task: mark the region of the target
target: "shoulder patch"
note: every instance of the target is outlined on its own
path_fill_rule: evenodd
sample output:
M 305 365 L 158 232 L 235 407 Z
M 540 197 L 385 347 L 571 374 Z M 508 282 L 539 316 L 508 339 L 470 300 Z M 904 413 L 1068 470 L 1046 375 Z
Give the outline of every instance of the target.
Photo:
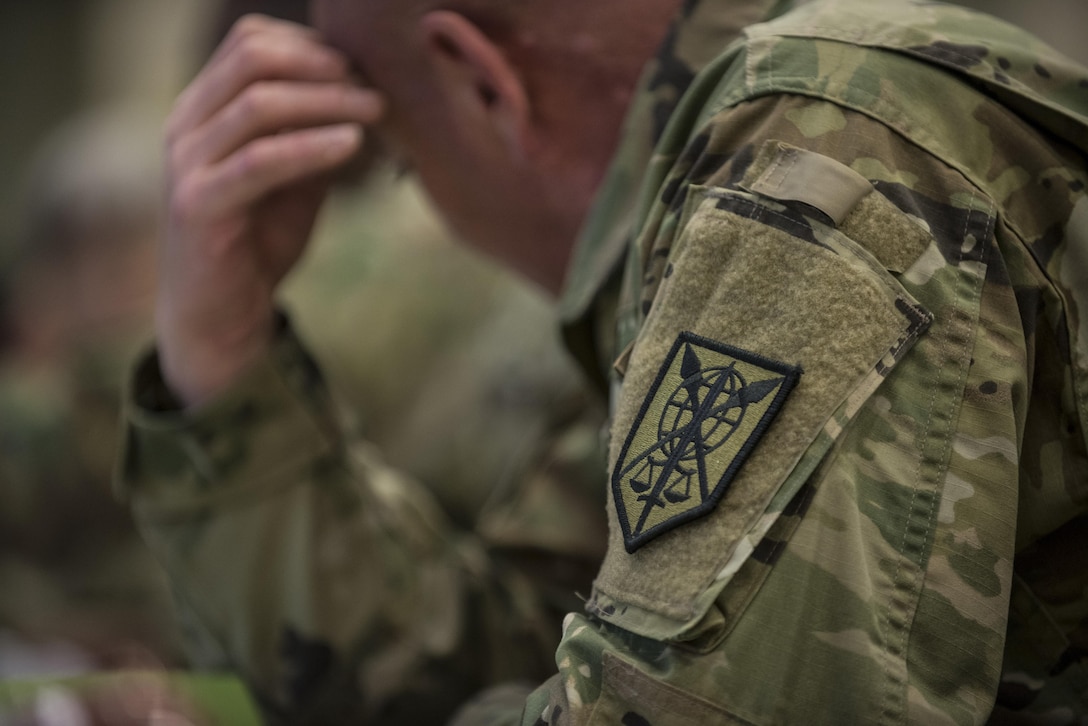
M 660 370 L 625 441 L 612 476 L 613 497 L 627 552 L 632 553 L 649 541 L 674 528 L 709 513 L 717 506 L 744 462 L 773 421 L 802 373 L 801 368 L 784 364 L 686 332 L 678 337 Z

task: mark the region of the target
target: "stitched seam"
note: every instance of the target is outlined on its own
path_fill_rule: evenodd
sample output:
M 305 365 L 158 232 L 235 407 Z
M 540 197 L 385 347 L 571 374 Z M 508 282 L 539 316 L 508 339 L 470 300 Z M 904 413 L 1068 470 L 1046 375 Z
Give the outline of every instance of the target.
M 908 517 L 904 525 L 900 548 L 901 553 L 904 549 L 913 516 L 914 507 L 921 485 L 921 471 L 924 459 L 924 448 L 932 426 L 938 386 L 934 386 L 929 403 L 927 421 L 922 441 L 922 446 L 915 471 L 915 486 L 908 511 Z M 890 680 L 889 650 L 892 607 L 898 594 L 900 577 L 905 556 L 901 554 L 892 584 L 894 588 L 886 610 L 884 638 L 885 636 L 883 669 L 886 682 Z M 960 255 L 956 266 L 964 263 L 963 245 L 968 235 L 972 218 L 975 212 L 969 212 L 966 216 L 965 224 L 961 237 Z M 923 536 L 923 542 L 928 539 L 933 526 L 933 517 L 939 507 L 933 506 L 930 510 Z M 978 244 L 985 244 L 992 226 L 992 216 L 994 205 L 991 199 L 986 216 L 988 220 L 985 236 Z M 892 692 L 890 689 L 885 699 L 886 705 L 881 717 L 886 719 L 892 717 Z M 909 644 L 908 630 L 904 630 L 901 641 L 901 658 L 905 663 Z M 958 322 L 964 314 L 957 297 L 949 319 Z M 942 448 L 938 461 L 944 461 L 951 447 L 951 434 Z M 976 296 L 985 280 L 985 275 L 979 275 L 974 291 Z M 946 463 L 938 473 L 937 482 L 941 481 L 947 471 Z M 935 378 L 939 382 L 945 369 L 943 360 Z M 964 341 L 963 354 L 970 356 L 969 339 Z M 909 679 L 902 686 L 907 687 Z
M 755 85 L 750 77 L 743 93 L 735 93 L 725 96 L 706 111 L 712 117 L 740 104 L 762 98 L 777 96 L 797 96 L 816 99 L 870 118 L 901 136 L 904 140 L 924 153 L 944 160 L 953 169 L 959 173 L 974 187 L 980 189 L 986 188 L 986 180 L 969 167 L 948 159 L 933 142 L 926 129 L 920 126 L 891 99 L 872 94 L 858 87 L 850 87 L 848 92 L 868 101 L 870 105 L 864 106 L 845 95 L 848 88 L 845 84 L 837 84 L 831 88 L 817 89 L 808 87 L 806 78 L 786 76 L 781 80 L 806 82 L 803 88 L 777 88 L 772 84 Z M 1003 223 L 1023 239 L 1027 236 L 1013 221 L 1005 219 Z M 897 52 L 897 50 L 877 45 L 876 50 Z M 745 63 L 751 63 L 750 54 Z M 824 38 L 832 43 L 839 41 Z M 1060 161 L 1055 158 L 1055 163 L 1060 165 Z
M 749 43 L 746 49 L 745 66 L 746 80 L 745 87 L 748 92 L 754 92 L 755 88 L 755 79 L 757 78 L 756 69 L 756 65 L 754 49 L 754 43 Z
M 781 184 L 781 180 L 774 181 L 774 175 L 782 165 L 783 160 L 785 155 L 783 150 L 779 150 L 773 163 L 756 182 L 757 186 L 761 181 L 772 188 L 777 188 Z
M 934 384 L 927 408 L 927 418 L 918 454 L 914 477 L 915 483 L 899 547 L 900 554 L 895 573 L 892 579 L 892 589 L 886 609 L 884 624 L 883 672 L 885 680 L 890 687 L 885 697 L 885 707 L 881 715 L 885 719 L 892 717 L 893 702 L 892 677 L 890 671 L 890 660 L 889 649 L 891 637 L 892 614 L 900 586 L 900 576 L 906 555 L 903 554 L 921 482 L 925 446 L 928 441 L 933 422 L 938 386 Z M 960 240 L 961 257 L 958 262 L 962 262 L 962 247 L 969 229 L 971 215 L 967 214 L 964 228 Z M 960 311 L 957 300 L 953 307 L 950 318 L 953 322 L 958 320 Z M 938 383 L 942 380 L 945 364 L 943 358 L 935 378 Z M 905 661 L 905 653 L 900 655 Z
M 768 37 L 788 38 L 792 40 L 811 40 L 811 33 L 823 33 L 827 36 L 814 38 L 827 42 L 855 45 L 871 50 L 902 54 L 914 57 L 919 55 L 930 60 L 930 57 L 918 53 L 907 47 L 896 45 L 889 45 L 882 34 L 861 31 L 854 33 L 844 33 L 841 28 L 822 25 L 806 26 L 805 32 L 791 31 L 787 29 Z M 958 52 L 953 45 L 947 44 L 942 47 L 942 52 L 972 66 L 985 66 L 992 74 L 997 72 L 990 62 Z M 1012 80 L 1022 87 L 1022 83 L 1013 77 Z
M 903 553 L 921 482 L 921 470 L 924 458 L 923 452 L 919 451 L 915 473 L 915 484 L 908 510 L 908 517 L 904 525 L 899 549 L 901 553 L 892 582 L 893 589 L 886 607 L 886 614 L 884 620 L 884 629 L 883 668 L 885 679 L 891 686 L 890 661 L 889 649 L 891 637 L 892 608 L 895 603 L 900 585 L 900 576 L 905 558 Z M 923 447 L 928 440 L 933 421 L 934 410 L 937 394 L 937 386 L 934 386 L 929 400 L 926 425 L 921 442 Z M 882 716 L 888 719 L 892 714 L 892 692 L 890 688 L 885 698 L 886 704 Z M 943 361 L 937 372 L 937 379 L 939 382 L 944 370 Z M 958 308 L 954 308 L 953 315 L 958 312 Z
M 757 184 L 761 181 L 767 185 L 768 189 L 779 191 L 789 175 L 798 162 L 798 155 L 795 151 L 787 149 L 780 149 L 773 164 L 761 177 Z
M 950 430 L 938 461 L 944 462 L 937 474 L 936 484 L 944 481 L 948 471 L 954 431 Z M 980 262 L 984 267 L 987 250 L 985 246 L 992 232 L 993 222 L 994 202 L 990 199 L 986 216 L 987 222 L 982 238 L 977 244 L 983 245 Z M 935 501 L 931 507 L 923 538 L 923 542 L 927 541 L 933 528 L 934 519 L 940 508 L 939 503 Z M 974 335 L 966 335 L 963 344 L 962 352 L 964 361 L 970 361 L 971 353 L 971 346 L 974 340 Z M 975 298 L 979 297 L 981 290 L 985 283 L 985 273 L 978 276 L 973 292 Z M 909 645 L 909 630 L 904 633 L 903 644 L 903 656 L 906 660 Z M 971 221 L 976 212 L 972 211 L 968 214 L 963 235 L 965 239 L 970 228 Z M 924 567 L 921 571 L 922 583 L 920 583 L 919 594 L 924 584 L 926 572 Z M 962 313 L 959 307 L 955 307 L 956 313 Z M 964 323 L 969 327 L 969 321 L 965 319 Z
M 768 77 L 773 84 L 775 78 L 774 67 L 774 57 L 775 49 L 772 44 L 770 51 L 767 55 L 768 67 Z
M 884 637 L 883 660 L 883 670 L 885 681 L 891 685 L 892 678 L 890 673 L 889 654 L 892 609 L 899 587 L 900 574 L 905 556 L 900 554 L 892 584 L 893 589 L 886 607 L 883 632 Z M 922 439 L 922 446 L 928 440 L 932 422 L 938 387 L 934 386 L 928 406 L 928 411 L 926 425 Z M 915 485 L 907 512 L 912 512 L 916 501 L 921 479 L 921 469 L 924 456 L 920 450 L 915 471 Z M 885 707 L 881 715 L 885 718 L 890 718 L 893 706 L 890 702 L 892 698 L 892 691 L 890 687 L 885 699 Z M 904 526 L 903 533 L 899 549 L 902 554 L 905 544 L 911 519 L 909 514 Z M 944 368 L 943 362 L 937 373 L 937 380 L 941 378 Z

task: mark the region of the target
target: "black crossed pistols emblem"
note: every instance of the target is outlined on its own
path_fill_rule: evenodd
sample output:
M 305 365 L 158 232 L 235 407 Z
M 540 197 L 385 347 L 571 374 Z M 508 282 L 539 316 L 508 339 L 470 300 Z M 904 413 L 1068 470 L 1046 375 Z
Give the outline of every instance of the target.
M 742 466 L 779 411 L 803 370 L 685 332 L 681 334 L 670 352 L 646 398 L 623 447 L 612 477 L 613 496 L 627 551 L 631 553 L 659 535 L 714 510 Z

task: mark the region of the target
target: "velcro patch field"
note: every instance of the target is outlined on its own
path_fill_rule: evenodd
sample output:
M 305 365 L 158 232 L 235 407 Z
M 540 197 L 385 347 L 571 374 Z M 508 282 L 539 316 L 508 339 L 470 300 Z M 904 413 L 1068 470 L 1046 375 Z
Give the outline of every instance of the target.
M 719 503 L 739 469 L 768 428 L 802 373 L 801 368 L 784 364 L 686 332 L 681 334 L 664 362 L 623 447 L 612 478 L 613 495 L 626 550 L 631 553 L 655 537 L 712 511 Z
M 633 343 L 614 401 L 610 459 L 613 493 L 609 500 L 610 545 L 586 608 L 611 624 L 646 637 L 673 639 L 695 635 L 722 590 L 736 583 L 730 598 L 745 597 L 762 580 L 733 580 L 822 462 L 843 430 L 929 326 L 932 317 L 865 247 L 805 209 L 755 194 L 716 187 L 692 188 L 692 210 L 669 255 L 672 274 L 664 277 Z M 877 211 L 902 217 L 895 205 Z

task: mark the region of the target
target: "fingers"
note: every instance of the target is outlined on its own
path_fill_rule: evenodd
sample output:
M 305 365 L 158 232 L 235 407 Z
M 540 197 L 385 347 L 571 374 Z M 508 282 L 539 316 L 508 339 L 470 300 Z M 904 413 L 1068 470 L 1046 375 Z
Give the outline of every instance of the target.
M 172 149 L 172 166 L 200 164 L 218 162 L 247 143 L 261 136 L 277 133 L 285 129 L 295 129 L 345 122 L 372 124 L 380 118 L 383 108 L 382 99 L 373 91 L 338 83 L 304 83 L 284 81 L 262 81 L 250 86 L 205 124 L 193 133 L 177 141 Z
M 362 131 L 357 124 L 336 124 L 329 126 L 305 129 L 255 139 L 225 159 L 183 179 L 173 191 L 171 217 L 176 221 L 192 224 L 216 219 L 231 211 L 250 205 L 275 190 L 332 169 L 347 161 L 361 147 Z
M 353 157 L 361 148 L 364 126 L 377 122 L 383 111 L 380 95 L 353 82 L 347 58 L 324 45 L 312 29 L 253 15 L 238 23 L 207 65 L 180 98 L 167 125 L 167 166 L 169 195 L 156 314 L 162 370 L 170 387 L 188 404 L 205 400 L 246 370 L 271 344 L 275 288 L 305 247 L 327 185 L 327 174 Z
M 254 16 L 248 16 L 237 24 L 222 46 L 179 98 L 167 126 L 167 139 L 176 139 L 200 126 L 256 81 L 274 79 L 314 82 L 346 82 L 350 80 L 349 62 L 341 53 L 322 44 L 314 31 L 303 26 Z
M 259 13 L 251 13 L 242 17 L 235 22 L 226 36 L 218 46 L 209 60 L 210 64 L 233 50 L 244 39 L 254 34 L 263 33 L 276 33 L 308 36 L 316 40 L 320 38 L 320 34 L 313 28 Z
M 360 148 L 363 126 L 380 120 L 384 102 L 376 92 L 350 83 L 347 59 L 321 43 L 315 30 L 259 16 L 248 16 L 237 23 L 212 60 L 181 97 L 167 127 L 167 166 L 171 181 L 170 216 L 173 223 L 193 224 L 236 215 L 263 196 L 314 174 L 329 171 L 350 159 Z

